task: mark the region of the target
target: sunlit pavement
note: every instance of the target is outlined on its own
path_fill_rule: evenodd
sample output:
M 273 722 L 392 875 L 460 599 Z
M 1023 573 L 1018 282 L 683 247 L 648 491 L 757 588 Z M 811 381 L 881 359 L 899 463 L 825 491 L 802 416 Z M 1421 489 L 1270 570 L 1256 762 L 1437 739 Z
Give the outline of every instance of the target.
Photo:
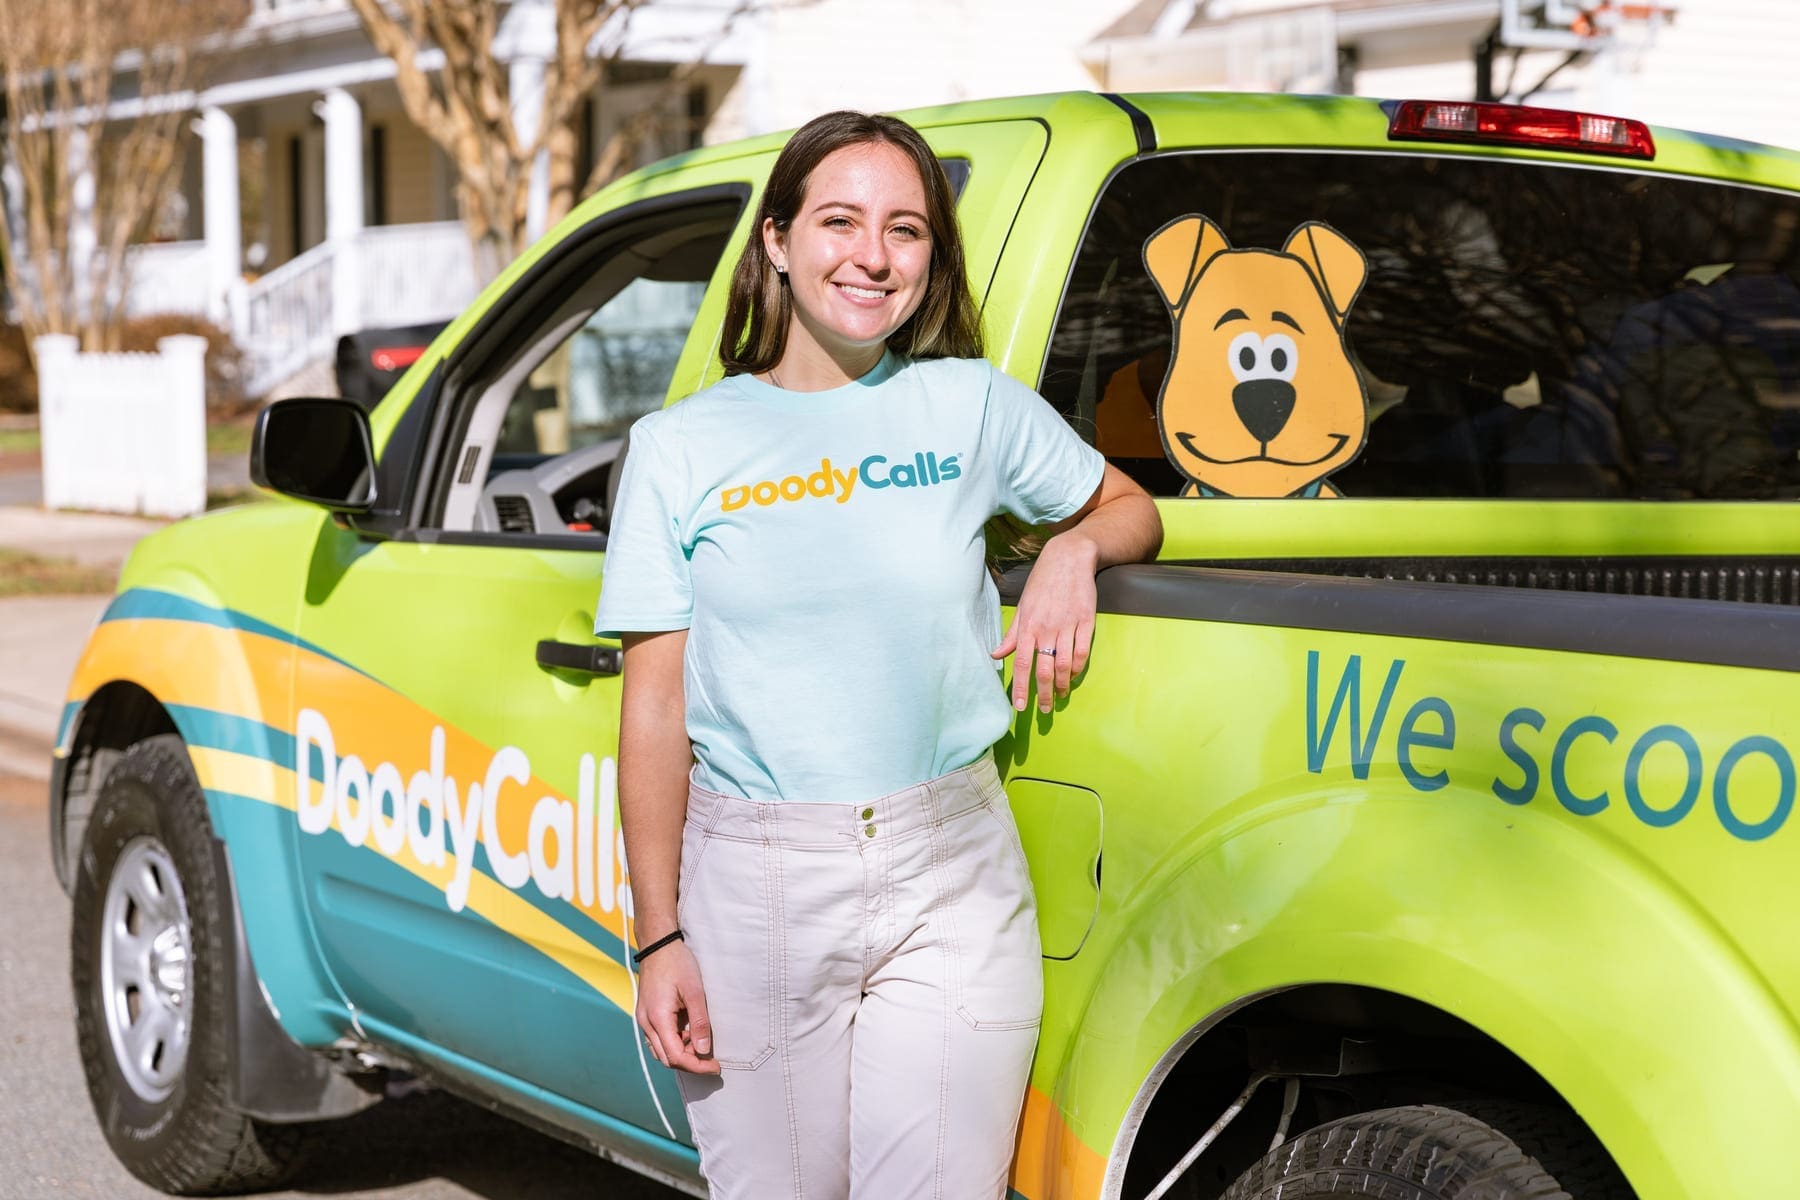
M 61 1196 L 135 1200 L 159 1195 L 130 1177 L 112 1156 L 99 1131 L 84 1088 L 76 1047 L 68 979 L 69 904 L 54 878 L 48 854 L 44 784 L 0 770 L 0 909 L 8 924 L 0 942 L 0 1010 L 7 1018 L 0 1054 L 0 1200 L 52 1200 Z M 590 1200 L 672 1200 L 678 1193 L 449 1096 L 427 1092 L 393 1100 L 323 1129 L 307 1172 L 277 1198 L 329 1196 L 350 1200 Z

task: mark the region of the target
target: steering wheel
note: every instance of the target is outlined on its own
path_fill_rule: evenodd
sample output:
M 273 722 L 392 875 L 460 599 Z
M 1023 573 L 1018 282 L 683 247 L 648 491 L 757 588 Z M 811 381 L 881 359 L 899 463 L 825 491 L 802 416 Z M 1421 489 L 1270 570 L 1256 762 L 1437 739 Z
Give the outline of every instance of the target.
M 477 504 L 473 527 L 476 532 L 568 534 L 568 522 L 558 504 L 570 487 L 587 476 L 622 459 L 623 438 L 610 438 L 595 444 L 549 458 L 530 468 L 504 471 L 487 480 Z M 608 489 L 596 488 L 584 493 L 596 510 L 593 523 L 601 538 L 611 511 L 603 505 L 611 497 Z

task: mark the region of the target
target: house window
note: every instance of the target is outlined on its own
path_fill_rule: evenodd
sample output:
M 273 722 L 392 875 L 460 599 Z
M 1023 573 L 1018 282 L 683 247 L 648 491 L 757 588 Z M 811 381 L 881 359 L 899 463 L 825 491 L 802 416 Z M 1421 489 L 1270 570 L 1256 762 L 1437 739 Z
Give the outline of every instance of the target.
M 1356 95 L 1356 80 L 1361 58 L 1360 46 L 1356 44 L 1346 44 L 1338 46 L 1335 80 L 1333 88 L 1334 92 L 1341 95 Z
M 702 145 L 702 134 L 707 122 L 708 112 L 707 94 L 704 85 L 697 85 L 688 89 L 686 96 L 687 126 L 685 131 L 686 149 L 696 149 Z
M 383 124 L 372 124 L 369 130 L 364 168 L 365 225 L 378 226 L 388 224 L 386 177 L 387 173 L 386 130 Z
M 287 172 L 290 245 L 288 259 L 296 257 L 303 251 L 303 166 L 304 156 L 303 139 L 299 136 L 290 136 L 287 145 Z

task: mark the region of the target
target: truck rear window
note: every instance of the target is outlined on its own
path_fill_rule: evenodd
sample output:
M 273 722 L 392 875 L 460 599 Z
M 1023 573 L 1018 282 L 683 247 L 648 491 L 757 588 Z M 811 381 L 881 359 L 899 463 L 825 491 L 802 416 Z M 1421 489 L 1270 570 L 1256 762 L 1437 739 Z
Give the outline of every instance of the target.
M 1331 478 L 1348 497 L 1495 497 L 1665 499 L 1768 499 L 1800 496 L 1800 200 L 1783 192 L 1614 170 L 1497 159 L 1319 152 L 1189 152 L 1152 157 L 1123 167 L 1096 203 L 1058 318 L 1039 389 L 1114 461 L 1157 494 L 1174 496 L 1185 481 L 1160 453 L 1154 406 L 1170 353 L 1172 321 L 1142 262 L 1144 242 L 1182 214 L 1204 213 L 1236 247 L 1277 248 L 1304 221 L 1325 221 L 1360 247 L 1369 275 L 1346 320 L 1345 339 L 1369 394 L 1369 436 L 1360 457 Z

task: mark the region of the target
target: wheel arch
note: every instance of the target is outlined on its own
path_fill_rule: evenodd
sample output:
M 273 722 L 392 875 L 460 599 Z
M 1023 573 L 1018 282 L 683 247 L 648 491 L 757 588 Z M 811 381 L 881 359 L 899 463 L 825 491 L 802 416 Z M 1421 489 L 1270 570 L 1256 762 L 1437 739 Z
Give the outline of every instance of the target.
M 1164 858 L 1173 865 L 1130 899 L 1114 927 L 1128 931 L 1111 944 L 1060 1071 L 1070 1130 L 1106 1158 L 1102 1196 L 1120 1197 L 1135 1142 L 1162 1089 L 1191 1055 L 1222 1055 L 1223 1030 L 1306 997 L 1382 995 L 1466 1027 L 1468 1044 L 1516 1060 L 1595 1133 L 1644 1199 L 1754 1193 L 1788 1177 L 1793 1163 L 1773 1162 L 1767 1152 L 1800 1117 L 1800 1041 L 1789 1013 L 1727 935 L 1642 857 L 1540 809 L 1511 812 L 1506 836 L 1494 838 L 1492 808 L 1443 797 L 1288 807 Z M 1481 846 L 1482 854 L 1396 855 L 1396 846 Z M 1218 1112 L 1198 1112 L 1194 1137 Z M 1092 1096 L 1112 1102 L 1071 1106 Z M 1076 1096 L 1068 1081 L 1089 1081 Z M 1729 1161 L 1729 1186 L 1718 1172 Z
M 383 1071 L 363 1069 L 347 1072 L 325 1055 L 296 1041 L 279 1021 L 270 993 L 256 968 L 245 931 L 241 893 L 226 843 L 216 835 L 207 805 L 202 804 L 204 842 L 229 915 L 221 930 L 228 957 L 229 1001 L 225 1015 L 232 1070 L 223 1082 L 230 1105 L 250 1117 L 277 1123 L 309 1121 L 351 1115 L 382 1098 Z M 161 737 L 179 747 L 194 789 L 201 790 L 192 770 L 191 749 L 169 712 L 144 687 L 116 680 L 97 690 L 75 718 L 65 761 L 75 764 L 89 790 L 77 800 L 87 808 L 80 821 L 84 831 L 104 780 L 104 769 L 133 745 Z M 67 832 L 67 818 L 59 823 Z
M 1551 1084 L 1496 1039 L 1446 1011 L 1405 996 L 1361 985 L 1309 983 L 1262 993 L 1210 1015 L 1159 1060 L 1133 1104 L 1116 1151 L 1120 1169 L 1107 1195 L 1144 1195 L 1192 1145 L 1205 1122 L 1225 1110 L 1255 1075 L 1268 1073 L 1275 1081 L 1255 1092 L 1241 1114 L 1189 1169 L 1204 1195 L 1225 1188 L 1270 1149 L 1270 1133 L 1283 1102 L 1281 1077 L 1299 1076 L 1304 1099 L 1287 1130 L 1288 1138 L 1330 1119 L 1402 1104 L 1455 1103 L 1460 1100 L 1519 1101 L 1559 1110 L 1586 1127 Z
M 66 713 L 57 751 L 53 759 L 48 806 L 52 858 L 56 876 L 66 895 L 73 891 L 75 860 L 99 788 L 112 764 L 132 743 L 178 730 L 167 710 L 144 686 L 129 680 L 113 680 L 103 685 Z
M 112 761 L 134 742 L 164 734 L 178 735 L 205 805 L 213 842 L 233 881 L 235 947 L 244 997 L 255 999 L 263 1014 L 245 1014 L 246 1032 L 276 1030 L 295 1050 L 330 1047 L 346 1035 L 345 1004 L 317 949 L 294 843 L 297 835 L 292 809 L 292 736 L 284 730 L 296 646 L 275 627 L 227 607 L 202 581 L 182 572 L 138 573 L 145 581 L 117 595 L 92 635 L 74 674 L 53 764 L 49 809 L 52 856 L 60 882 L 68 889 L 88 812 Z M 280 1104 L 268 1104 L 259 1115 L 276 1120 Z

